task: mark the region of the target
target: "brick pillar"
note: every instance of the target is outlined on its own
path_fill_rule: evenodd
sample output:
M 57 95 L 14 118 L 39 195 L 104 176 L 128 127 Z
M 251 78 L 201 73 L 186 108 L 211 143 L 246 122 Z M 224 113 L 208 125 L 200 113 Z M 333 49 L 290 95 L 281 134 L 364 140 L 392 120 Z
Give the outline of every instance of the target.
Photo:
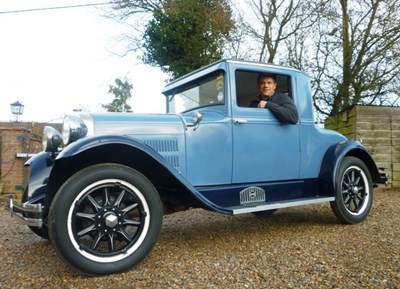
M 17 157 L 17 153 L 23 153 L 28 152 L 30 141 L 30 131 L 20 126 L 13 126 L 11 127 L 0 127 L 0 181 L 3 185 L 3 189 L 2 194 L 12 194 L 18 197 L 23 193 L 25 182 L 25 178 L 23 165 L 27 158 L 23 158 Z

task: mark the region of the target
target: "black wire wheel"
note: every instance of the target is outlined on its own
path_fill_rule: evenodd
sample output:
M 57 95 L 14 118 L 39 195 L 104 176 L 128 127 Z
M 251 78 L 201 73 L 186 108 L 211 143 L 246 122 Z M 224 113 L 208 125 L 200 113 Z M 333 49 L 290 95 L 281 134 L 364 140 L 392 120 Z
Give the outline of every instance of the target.
M 137 171 L 124 166 L 112 164 L 103 164 L 87 168 L 72 176 L 58 191 L 51 205 L 49 215 L 49 235 L 54 247 L 62 259 L 75 269 L 89 275 L 100 275 L 118 273 L 128 270 L 139 263 L 152 251 L 161 230 L 163 212 L 161 202 L 157 191 L 149 180 L 143 175 Z
M 361 222 L 366 219 L 372 207 L 373 197 L 373 189 L 372 180 L 369 171 L 364 162 L 357 158 L 353 157 L 345 157 L 340 165 L 337 175 L 336 182 L 336 190 L 335 201 L 331 202 L 331 208 L 340 221 L 347 224 L 353 224 Z

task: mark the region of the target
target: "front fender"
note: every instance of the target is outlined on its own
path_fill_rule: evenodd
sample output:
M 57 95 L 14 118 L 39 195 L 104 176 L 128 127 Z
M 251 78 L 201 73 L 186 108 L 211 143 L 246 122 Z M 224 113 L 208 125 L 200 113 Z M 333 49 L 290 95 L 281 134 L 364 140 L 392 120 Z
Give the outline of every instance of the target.
M 353 156 L 358 158 L 364 162 L 368 168 L 371 176 L 374 183 L 381 183 L 381 178 L 377 167 L 374 161 L 368 151 L 360 142 L 347 140 L 331 146 L 326 152 L 322 161 L 319 176 L 318 185 L 318 189 L 319 195 L 324 196 L 335 196 L 336 186 L 336 178 L 339 167 L 344 157 L 349 156 Z
M 54 163 L 54 159 L 52 158 L 50 153 L 46 152 L 41 152 L 36 154 L 26 162 L 24 166 L 29 169 L 29 175 L 28 180 L 25 185 L 24 193 L 21 202 L 38 203 L 43 201 L 50 172 L 52 168 Z
M 160 192 L 165 191 L 173 191 L 182 192 L 191 198 L 196 202 L 209 209 L 222 212 L 227 211 L 210 202 L 193 187 L 179 171 L 175 168 L 162 156 L 156 151 L 139 140 L 129 136 L 119 135 L 98 135 L 81 139 L 65 148 L 57 157 L 50 175 L 46 196 L 46 205 L 50 206 L 51 202 L 61 185 L 71 176 L 75 173 L 86 167 L 101 163 L 116 163 L 128 166 L 140 172 L 150 180 Z
M 118 145 L 116 144 L 126 145 L 137 148 L 147 153 L 151 154 L 150 150 L 154 152 L 151 148 L 147 146 L 135 138 L 125 135 L 96 135 L 94 136 L 86 137 L 79 140 L 69 145 L 60 152 L 55 160 L 58 160 L 75 156 L 86 151 L 88 151 L 94 148 L 109 145 Z

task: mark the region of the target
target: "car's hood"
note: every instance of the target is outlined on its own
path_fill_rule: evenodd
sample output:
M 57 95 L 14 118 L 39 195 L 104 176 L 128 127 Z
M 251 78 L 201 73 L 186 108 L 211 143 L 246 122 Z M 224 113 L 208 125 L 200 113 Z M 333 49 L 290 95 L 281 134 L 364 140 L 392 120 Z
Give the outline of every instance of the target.
M 88 135 L 106 134 L 131 135 L 168 135 L 183 134 L 185 125 L 181 116 L 174 114 L 147 114 L 125 113 L 85 113 L 78 116 L 84 121 L 88 128 Z

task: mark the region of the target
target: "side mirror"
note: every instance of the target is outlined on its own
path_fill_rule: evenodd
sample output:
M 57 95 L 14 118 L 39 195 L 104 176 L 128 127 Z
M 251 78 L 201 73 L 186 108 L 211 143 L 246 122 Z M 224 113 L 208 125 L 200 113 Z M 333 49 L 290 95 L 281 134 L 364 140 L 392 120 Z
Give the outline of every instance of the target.
M 194 130 L 196 130 L 200 124 L 201 121 L 203 117 L 201 113 L 198 111 L 194 111 L 193 115 L 192 116 L 192 120 L 193 122 L 189 124 L 188 122 L 187 127 L 193 127 Z

